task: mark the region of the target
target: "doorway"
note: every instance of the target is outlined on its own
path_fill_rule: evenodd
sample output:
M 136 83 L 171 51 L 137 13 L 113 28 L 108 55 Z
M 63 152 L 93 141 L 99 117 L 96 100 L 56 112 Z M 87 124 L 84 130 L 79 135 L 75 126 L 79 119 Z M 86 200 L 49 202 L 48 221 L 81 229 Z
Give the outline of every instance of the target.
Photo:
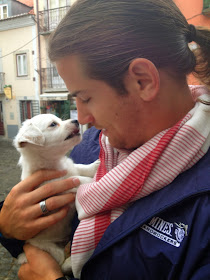
M 4 135 L 4 127 L 3 112 L 3 108 L 2 101 L 0 101 L 0 135 Z

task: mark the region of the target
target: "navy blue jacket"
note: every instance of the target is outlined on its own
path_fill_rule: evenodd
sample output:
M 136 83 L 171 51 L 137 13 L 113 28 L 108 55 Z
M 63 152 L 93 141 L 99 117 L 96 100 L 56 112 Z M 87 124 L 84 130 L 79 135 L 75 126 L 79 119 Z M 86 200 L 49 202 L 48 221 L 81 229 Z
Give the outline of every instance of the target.
M 93 255 L 83 268 L 81 279 L 90 280 L 106 279 L 113 280 L 150 279 L 187 280 L 210 279 L 210 149 L 209 152 L 194 166 L 189 170 L 181 174 L 168 186 L 136 202 L 125 212 L 108 227 L 104 235 L 100 241 Z
M 84 266 L 81 275 L 81 279 L 86 280 L 122 280 L 143 279 L 160 280 L 164 279 L 173 280 L 191 280 L 210 279 L 210 149 L 207 154 L 195 165 L 190 169 L 179 175 L 171 184 L 160 190 L 150 195 L 135 202 L 117 219 L 109 226 L 99 243 L 93 255 Z M 91 135 L 87 140 L 86 144 L 82 142 L 77 149 L 80 157 L 80 147 L 88 152 L 94 153 L 90 148 L 85 149 L 85 145 L 89 143 L 90 137 L 95 137 L 95 148 L 98 146 L 97 141 L 99 132 L 91 128 Z M 98 147 L 95 153 L 94 161 L 98 156 Z M 77 162 L 76 157 L 77 153 L 73 153 L 73 158 Z M 80 161 L 80 163 L 89 163 L 85 162 Z
M 190 169 L 179 175 L 172 183 L 161 190 L 154 193 L 133 203 L 124 213 L 109 226 L 99 243 L 93 255 L 84 266 L 81 275 L 81 280 L 122 280 L 143 279 L 160 280 L 164 279 L 177 280 L 191 280 L 210 279 L 210 149 L 207 154 L 195 165 Z

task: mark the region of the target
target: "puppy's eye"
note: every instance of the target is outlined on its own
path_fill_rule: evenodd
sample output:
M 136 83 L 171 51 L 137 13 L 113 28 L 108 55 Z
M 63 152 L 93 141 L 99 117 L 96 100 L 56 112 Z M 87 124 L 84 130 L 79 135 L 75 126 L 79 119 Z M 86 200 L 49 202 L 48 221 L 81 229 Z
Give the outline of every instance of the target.
M 52 122 L 49 126 L 49 127 L 53 127 L 57 126 L 57 123 L 56 122 Z

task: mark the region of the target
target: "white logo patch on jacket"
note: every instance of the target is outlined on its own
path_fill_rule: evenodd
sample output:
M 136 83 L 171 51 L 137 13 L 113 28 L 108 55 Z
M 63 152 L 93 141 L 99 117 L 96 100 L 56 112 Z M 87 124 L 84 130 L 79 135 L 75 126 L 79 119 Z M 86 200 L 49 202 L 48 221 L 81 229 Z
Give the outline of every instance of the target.
M 186 225 L 182 223 L 174 223 L 168 222 L 158 217 L 153 217 L 151 221 L 147 224 L 144 224 L 141 228 L 145 231 L 157 238 L 167 243 L 176 247 L 179 247 L 185 236 L 187 236 L 188 225 Z

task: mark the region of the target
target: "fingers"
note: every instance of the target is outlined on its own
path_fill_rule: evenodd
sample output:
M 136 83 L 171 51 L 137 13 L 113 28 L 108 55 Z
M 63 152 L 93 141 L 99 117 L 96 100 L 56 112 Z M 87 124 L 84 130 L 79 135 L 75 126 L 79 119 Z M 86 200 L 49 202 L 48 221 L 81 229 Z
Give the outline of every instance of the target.
M 63 194 L 61 195 L 48 198 L 45 201 L 47 210 L 50 212 L 63 207 L 70 204 L 71 203 L 75 200 L 75 194 L 73 193 L 69 193 L 67 194 Z M 28 209 L 28 213 L 31 217 L 33 219 L 43 215 L 43 213 L 42 211 L 39 202 Z M 50 214 L 51 216 L 51 213 Z
M 69 206 L 67 206 L 58 210 L 58 211 L 47 216 L 41 216 L 37 218 L 38 217 L 32 218 L 31 216 L 29 220 L 27 217 L 27 223 L 23 222 L 22 223 L 17 225 L 16 227 L 17 229 L 15 233 L 15 238 L 21 240 L 27 240 L 33 237 L 50 226 L 55 224 L 64 218 L 67 214 L 69 210 Z M 28 213 L 27 211 L 27 215 L 28 217 Z
M 31 261 L 34 262 L 34 260 L 36 260 L 38 254 L 40 251 L 43 255 L 47 255 L 47 253 L 43 251 L 36 247 L 29 244 L 25 244 L 23 250 L 24 248 L 24 251 L 26 255 L 27 260 L 30 265 Z
M 42 169 L 44 170 L 40 170 L 32 174 L 32 175 L 28 177 L 24 180 L 20 182 L 17 186 L 19 186 L 21 183 L 21 188 L 23 192 L 29 191 L 27 192 L 29 192 L 33 190 L 38 186 L 44 182 L 48 181 L 65 176 L 67 172 L 64 170 L 60 171 L 56 170 L 46 170 Z
M 20 280 L 25 280 L 29 279 L 34 280 L 53 280 L 63 276 L 63 275 L 59 266 L 55 259 L 46 252 L 43 251 L 36 247 L 26 244 L 24 247 L 24 251 L 26 255 L 28 262 L 28 263 L 21 265 L 20 269 L 18 273 L 18 276 Z
M 68 178 L 70 179 L 58 180 L 49 182 L 42 186 L 38 188 L 31 192 L 31 203 L 35 203 L 34 204 L 46 199 L 46 198 L 51 197 L 70 190 L 71 189 L 78 186 L 80 183 L 79 179 L 75 178 Z M 65 205 L 64 203 L 62 206 Z
M 14 186 L 10 192 L 10 195 L 13 200 L 17 197 L 18 197 L 23 193 L 27 193 L 32 191 L 38 187 L 41 184 L 47 181 L 59 178 L 60 177 L 62 177 L 66 175 L 66 171 L 46 170 L 39 170 L 19 183 L 15 186 Z
M 18 279 L 22 280 L 26 280 L 28 275 L 31 275 L 31 270 L 29 265 L 27 264 L 29 263 L 25 264 L 21 265 L 21 266 L 18 272 Z M 34 278 L 29 278 L 32 279 Z
M 73 188 L 79 185 L 80 183 L 79 179 L 75 178 L 68 178 L 70 179 L 58 180 L 49 182 L 42 186 L 41 186 L 30 192 L 20 192 L 15 190 L 11 191 L 7 199 L 8 204 L 11 204 L 12 201 L 15 201 L 16 209 L 27 209 L 28 215 L 34 218 L 39 216 L 43 214 L 40 208 L 39 202 L 43 200 L 47 200 L 47 210 L 52 211 L 72 202 L 76 198 L 72 193 L 64 194 L 58 196 L 58 194 L 68 191 Z M 49 175 L 50 172 L 46 171 L 48 175 L 43 178 L 52 178 L 51 174 Z M 40 172 L 36 172 L 37 176 L 43 177 Z M 26 183 L 34 174 L 26 179 Z M 58 173 L 61 174 L 63 173 Z
M 46 204 L 47 210 L 51 212 L 52 211 L 61 208 L 66 205 L 67 205 L 75 200 L 75 194 L 73 193 L 67 193 L 69 194 L 65 194 L 53 197 L 48 198 L 45 202 L 46 202 Z
M 55 224 L 64 218 L 67 214 L 69 210 L 69 208 L 70 207 L 66 206 L 53 213 L 49 215 L 43 216 L 38 219 L 35 220 L 33 224 L 33 227 L 39 232 Z
M 0 213 L 0 230 L 5 237 L 23 240 L 30 239 L 41 231 L 61 220 L 67 213 L 69 207 L 63 207 L 74 201 L 75 195 L 71 193 L 57 195 L 78 185 L 79 185 L 79 181 L 72 178 L 54 181 L 49 182 L 40 187 L 38 187 L 40 183 L 42 183 L 47 180 L 51 180 L 62 176 L 66 173 L 62 171 L 43 170 L 35 173 L 14 187 L 5 200 L 5 201 Z M 49 211 L 60 209 L 57 213 L 50 213 L 50 215 L 43 218 L 43 214 L 40 207 L 39 202 L 46 199 L 46 205 Z

